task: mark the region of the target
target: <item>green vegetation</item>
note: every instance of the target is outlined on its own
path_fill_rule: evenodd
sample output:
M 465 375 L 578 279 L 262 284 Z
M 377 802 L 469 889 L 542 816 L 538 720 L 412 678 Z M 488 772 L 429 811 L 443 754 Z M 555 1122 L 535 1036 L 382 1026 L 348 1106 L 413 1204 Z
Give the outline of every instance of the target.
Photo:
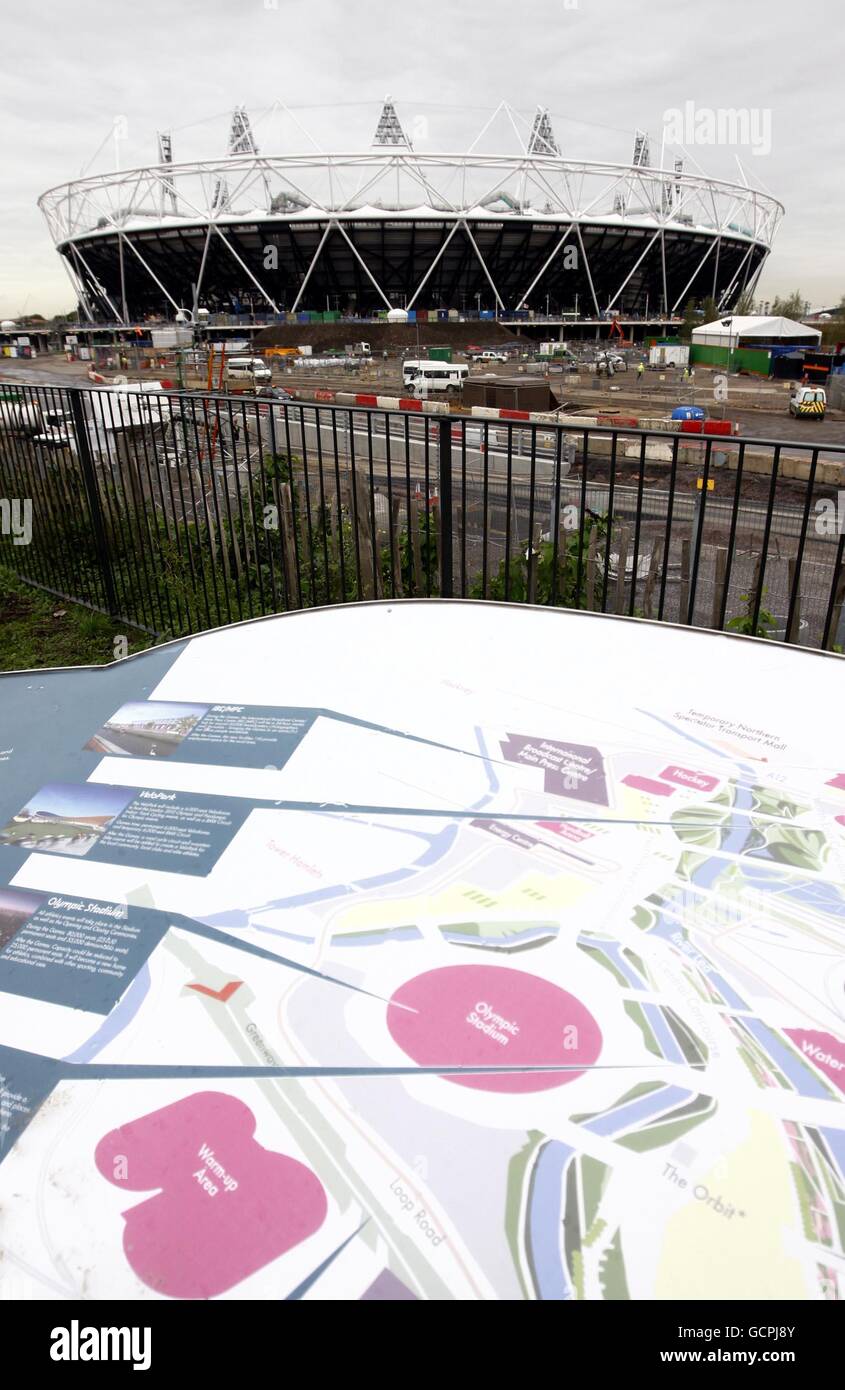
M 703 321 L 697 312 L 695 298 L 690 298 L 685 305 L 682 322 L 678 330 L 678 337 L 681 343 L 690 343 L 693 329 Z
M 581 1125 L 595 1119 L 600 1115 L 606 1115 L 616 1109 L 620 1109 L 638 1099 L 662 1088 L 663 1083 L 656 1081 L 639 1083 L 624 1093 L 612 1104 L 599 1111 L 577 1113 L 570 1116 L 571 1123 Z
M 617 1229 L 601 1260 L 600 1269 L 600 1283 L 606 1299 L 611 1300 L 630 1300 L 630 1295 L 627 1280 L 619 1228 Z
M 115 647 L 116 639 L 125 637 L 128 645 L 126 654 L 142 650 L 152 644 L 150 637 L 102 615 L 34 589 L 0 566 L 0 670 L 7 671 L 51 667 L 109 663 L 124 651 Z
M 628 960 L 646 985 L 654 987 L 650 972 L 643 959 L 629 947 L 624 947 L 621 954 Z
M 731 619 L 726 625 L 728 630 L 745 635 L 750 635 L 763 638 L 769 638 L 772 632 L 777 626 L 776 618 L 767 610 L 761 606 L 755 626 L 754 619 L 754 610 L 755 598 L 751 593 L 740 594 L 740 601 L 746 605 L 745 611 Z M 768 592 L 764 587 L 762 597 Z
M 622 1136 L 617 1141 L 621 1146 L 634 1152 L 644 1153 L 676 1143 L 692 1130 L 712 1116 L 717 1108 L 715 1099 L 699 1094 L 689 1104 L 668 1112 L 641 1129 Z
M 780 789 L 756 785 L 751 789 L 754 800 L 754 809 L 770 816 L 783 819 L 794 818 L 812 810 L 812 806 L 808 803 L 800 803 L 785 795 Z
M 557 937 L 560 928 L 557 922 L 504 922 L 471 922 L 442 924 L 438 929 L 445 940 L 457 945 L 466 944 L 475 950 L 486 949 L 516 953 L 544 946 Z M 534 937 L 524 938 L 528 931 L 543 933 Z
M 531 1188 L 536 1160 L 542 1145 L 549 1141 L 542 1131 L 528 1130 L 524 1147 L 512 1157 L 508 1165 L 505 1214 L 505 1233 L 523 1293 L 527 1297 L 536 1296 L 537 1289 L 531 1259 L 530 1236 L 527 1220 L 524 1224 L 524 1235 L 528 1265 L 532 1278 L 530 1287 L 525 1276 L 521 1242 L 523 1205 L 526 1213 L 530 1206 Z
M 176 525 L 170 515 L 145 505 L 143 489 L 126 462 L 121 482 L 101 480 L 100 496 L 117 611 L 124 616 L 92 636 L 124 632 L 129 619 L 165 640 L 251 617 L 298 608 L 386 595 L 413 597 L 439 593 L 437 517 L 421 506 L 412 510 L 418 533 L 398 525 L 398 507 L 390 518 L 388 497 L 371 500 L 366 479 L 351 480 L 343 492 L 341 508 L 321 501 L 312 480 L 310 496 L 305 493 L 301 460 L 294 456 L 267 454 L 246 490 L 235 496 L 204 494 L 191 474 L 170 486 L 192 520 Z M 48 526 L 37 526 L 31 543 L 23 549 L 4 548 L 4 557 L 20 576 L 36 580 L 58 573 L 57 586 L 102 608 L 107 607 L 99 555 L 80 476 L 55 466 L 50 479 L 56 501 Z M 85 654 L 77 642 L 69 653 L 46 658 L 52 663 L 111 659 L 110 652 Z M 39 665 L 46 659 L 33 652 L 26 664 Z
M 607 519 L 590 513 L 582 532 L 561 530 L 556 558 L 554 540 L 543 540 L 511 557 L 509 566 L 503 559 L 496 575 L 489 579 L 485 590 L 483 580 L 479 579 L 470 590 L 470 597 L 547 604 L 577 609 L 600 608 L 603 582 L 603 562 L 597 548 L 607 535 Z
M 703 1041 L 679 1016 L 669 1005 L 660 1007 L 664 1018 L 680 1047 L 687 1061 L 694 1066 L 706 1062 L 708 1055 L 708 1049 Z
M 634 907 L 632 915 L 632 924 L 640 930 L 647 931 L 652 929 L 657 923 L 658 918 L 656 913 L 640 904 Z
M 730 809 L 723 806 L 708 803 L 680 808 L 669 817 L 676 837 L 687 843 L 714 849 L 720 848 L 731 817 Z
M 640 1005 L 629 1000 L 624 1002 L 623 1009 L 639 1030 L 642 1035 L 644 1045 L 648 1051 L 662 1060 L 663 1054 L 656 1040 L 643 1010 Z
M 780 316 L 795 320 L 801 320 L 806 311 L 807 303 L 801 291 L 797 289 L 785 297 L 776 297 L 771 305 L 770 312 L 773 316 Z
M 578 942 L 578 948 L 599 965 L 607 969 L 618 985 L 622 988 L 629 988 L 629 982 L 610 957 L 597 946 L 592 944 L 581 938 Z
M 827 853 L 827 839 L 821 831 L 767 823 L 757 825 L 757 832 L 762 842 L 751 851 L 751 858 L 764 858 L 799 869 L 820 872 L 823 868 Z
M 831 1246 L 832 1242 L 829 1237 L 823 1238 L 818 1234 L 815 1228 L 812 1215 L 813 1208 L 817 1200 L 815 1192 L 806 1173 L 798 1163 L 791 1161 L 789 1167 L 797 1195 L 802 1224 L 806 1239 L 813 1243 Z
M 682 322 L 678 331 L 678 338 L 681 343 L 690 343 L 692 338 L 692 332 L 694 328 L 713 322 L 719 317 L 719 311 L 715 301 L 710 295 L 699 301 L 690 297 L 685 306 Z M 736 313 L 744 312 L 737 308 Z

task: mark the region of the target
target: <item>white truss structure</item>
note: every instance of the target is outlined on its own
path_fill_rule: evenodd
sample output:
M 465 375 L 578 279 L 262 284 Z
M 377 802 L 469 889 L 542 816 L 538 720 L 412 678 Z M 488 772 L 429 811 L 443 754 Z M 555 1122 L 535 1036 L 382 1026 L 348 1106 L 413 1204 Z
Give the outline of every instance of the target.
M 704 265 L 712 263 L 714 290 L 722 245 L 742 248 L 740 265 L 718 300 L 723 305 L 740 289 L 754 288 L 785 209 L 775 198 L 748 186 L 687 172 L 679 158 L 669 170 L 648 165 L 649 138 L 638 131 L 632 164 L 575 160 L 537 151 L 554 136 L 546 111 L 539 109 L 529 138 L 517 154 L 481 153 L 474 144 L 466 153 L 428 153 L 399 144 L 378 145 L 365 152 L 274 155 L 258 153 L 245 110 L 236 109 L 228 156 L 174 164 L 169 139 L 160 146 L 161 163 L 82 178 L 44 192 L 38 203 L 84 308 L 93 317 L 88 291 L 93 287 L 121 323 L 129 322 L 125 299 L 120 309 L 90 269 L 84 251 L 100 238 L 117 245 L 122 273 L 128 256 L 139 263 L 175 311 L 183 307 L 145 257 L 142 233 L 177 236 L 184 230 L 204 235 L 204 250 L 194 291 L 194 313 L 201 298 L 208 248 L 213 238 L 233 257 L 273 313 L 280 310 L 269 291 L 227 238 L 228 228 L 315 227 L 324 233 L 299 289 L 297 305 L 331 231 L 341 234 L 387 308 L 393 305 L 362 259 L 348 233 L 353 224 L 398 226 L 403 220 L 425 220 L 450 229 L 433 262 L 407 293 L 406 308 L 414 307 L 437 262 L 458 229 L 469 239 L 499 306 L 505 303 L 470 228 L 499 228 L 514 221 L 561 230 L 551 257 L 524 288 L 517 307 L 524 304 L 553 260 L 570 243 L 578 246 L 596 315 L 612 308 L 651 247 L 658 243 L 663 263 L 664 311 L 675 313 Z M 586 232 L 634 228 L 645 234 L 643 254 L 603 304 L 599 301 L 585 244 Z M 684 289 L 669 302 L 666 272 L 666 241 L 701 242 L 703 250 Z

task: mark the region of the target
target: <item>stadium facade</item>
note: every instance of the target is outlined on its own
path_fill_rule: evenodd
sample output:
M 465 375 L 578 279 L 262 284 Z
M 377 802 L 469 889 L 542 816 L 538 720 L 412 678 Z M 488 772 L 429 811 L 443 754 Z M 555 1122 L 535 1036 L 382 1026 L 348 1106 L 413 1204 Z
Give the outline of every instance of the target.
M 174 162 L 171 135 L 159 135 L 157 164 L 85 177 L 46 192 L 38 201 L 85 314 L 93 320 L 126 323 L 199 311 L 287 314 L 308 309 L 365 315 L 390 308 L 489 311 L 504 316 L 527 308 L 550 313 L 671 315 L 692 298 L 712 297 L 726 311 L 757 281 L 784 210 L 776 199 L 749 187 L 688 172 L 679 158 L 668 168 L 652 166 L 649 137 L 638 131 L 630 164 L 597 163 L 562 157 L 548 112 L 539 107 L 516 152 L 483 152 L 480 138 L 463 153 L 442 154 L 413 147 L 389 98 L 381 111 L 371 147 L 359 153 L 260 153 L 246 108 L 235 109 L 225 156 L 186 163 Z

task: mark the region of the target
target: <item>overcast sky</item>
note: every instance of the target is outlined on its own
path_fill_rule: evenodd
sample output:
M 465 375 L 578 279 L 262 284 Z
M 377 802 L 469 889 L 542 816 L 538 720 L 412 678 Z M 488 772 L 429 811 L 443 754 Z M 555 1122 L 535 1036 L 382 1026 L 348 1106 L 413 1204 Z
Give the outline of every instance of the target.
M 838 302 L 844 291 L 842 117 L 845 56 L 843 0 L 624 0 L 213 0 L 31 0 L 3 8 L 2 157 L 0 168 L 0 317 L 68 310 L 75 300 L 36 203 L 40 192 L 80 175 L 114 168 L 113 122 L 125 116 L 127 136 L 119 148 L 122 167 L 155 160 L 155 131 L 172 128 L 176 161 L 225 152 L 226 114 L 238 102 L 257 114 L 279 99 L 293 107 L 323 143 L 339 149 L 366 148 L 382 96 L 391 92 L 406 122 L 425 114 L 431 134 L 421 148 L 462 148 L 502 98 L 528 114 L 539 102 L 553 111 L 558 142 L 573 159 L 630 160 L 635 127 L 650 131 L 654 158 L 667 112 L 694 101 L 696 111 L 744 108 L 756 113 L 759 149 L 770 121 L 771 151 L 755 155 L 751 147 L 693 146 L 690 152 L 709 174 L 733 179 L 740 156 L 750 182 L 776 195 L 787 211 L 758 290 L 765 298 L 800 288 L 815 308 Z

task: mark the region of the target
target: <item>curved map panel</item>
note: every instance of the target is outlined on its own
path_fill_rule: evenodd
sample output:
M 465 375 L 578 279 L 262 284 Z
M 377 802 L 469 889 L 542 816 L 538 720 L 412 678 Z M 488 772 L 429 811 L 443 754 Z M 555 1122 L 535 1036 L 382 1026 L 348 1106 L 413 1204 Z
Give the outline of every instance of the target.
M 0 1293 L 10 1297 L 553 1300 L 841 1298 L 845 1222 L 845 762 L 842 659 L 749 640 L 591 615 L 488 604 L 421 602 L 310 611 L 223 629 L 104 668 L 3 676 L 0 757 Z

